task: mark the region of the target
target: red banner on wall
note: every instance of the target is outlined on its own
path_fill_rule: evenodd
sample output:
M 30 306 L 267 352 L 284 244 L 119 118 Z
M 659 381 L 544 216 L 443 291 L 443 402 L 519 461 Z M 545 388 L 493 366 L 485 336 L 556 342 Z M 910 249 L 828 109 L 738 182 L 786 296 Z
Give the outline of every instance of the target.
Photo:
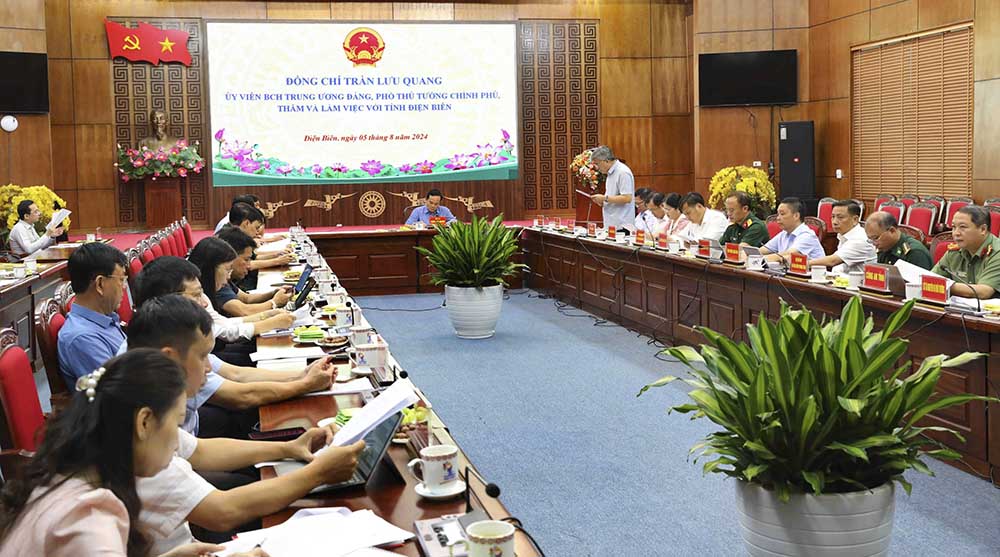
M 162 29 L 146 23 L 139 23 L 138 28 L 128 28 L 121 24 L 105 20 L 109 51 L 112 59 L 118 57 L 123 57 L 131 61 L 144 61 L 156 65 L 162 62 L 178 62 L 188 67 L 191 63 L 191 56 L 187 46 L 189 35 L 186 31 L 170 29 Z

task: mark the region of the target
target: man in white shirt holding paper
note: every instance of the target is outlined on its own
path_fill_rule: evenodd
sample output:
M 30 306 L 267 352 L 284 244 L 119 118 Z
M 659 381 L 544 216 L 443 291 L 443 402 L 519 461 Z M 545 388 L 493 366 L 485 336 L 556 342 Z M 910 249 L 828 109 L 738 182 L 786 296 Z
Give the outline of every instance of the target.
M 860 224 L 861 207 L 852 200 L 840 200 L 833 204 L 831 219 L 832 226 L 838 237 L 838 248 L 833 254 L 808 261 L 809 267 L 818 266 L 833 267 L 834 272 L 847 272 L 864 271 L 864 264 L 873 263 L 877 261 L 877 252 L 875 247 L 870 241 L 864 228 Z
M 681 204 L 681 210 L 684 216 L 691 222 L 681 235 L 682 239 L 695 242 L 704 239 L 719 241 L 730 223 L 728 218 L 722 211 L 706 208 L 703 196 L 696 192 L 690 192 L 683 200 Z
M 617 159 L 609 147 L 601 146 L 594 149 L 591 155 L 591 159 L 597 167 L 599 172 L 606 175 L 606 189 L 605 194 L 596 194 L 591 197 L 592 202 L 603 207 L 603 224 L 605 228 L 613 226 L 618 230 L 625 229 L 630 229 L 634 228 L 635 210 L 633 195 L 635 187 L 633 174 L 630 168 Z
M 44 236 L 40 236 L 35 229 L 35 224 L 40 220 L 42 213 L 33 200 L 24 200 L 19 203 L 17 208 L 19 220 L 10 231 L 9 242 L 11 251 L 20 258 L 26 257 L 38 251 L 55 244 L 57 237 L 63 234 L 64 230 L 61 225 L 47 229 Z

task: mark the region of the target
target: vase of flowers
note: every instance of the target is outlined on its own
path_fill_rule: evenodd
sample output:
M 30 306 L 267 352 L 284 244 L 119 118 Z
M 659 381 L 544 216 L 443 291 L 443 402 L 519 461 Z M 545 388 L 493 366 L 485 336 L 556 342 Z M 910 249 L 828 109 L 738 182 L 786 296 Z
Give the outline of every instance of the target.
M 766 173 L 757 168 L 742 166 L 734 166 L 721 169 L 712 178 L 709 185 L 709 198 L 708 203 L 710 207 L 718 208 L 722 207 L 726 198 L 731 192 L 742 191 L 749 195 L 751 199 L 751 211 L 761 219 L 766 219 L 776 206 L 776 194 L 774 186 Z
M 198 142 L 190 145 L 186 140 L 180 139 L 171 147 L 161 147 L 153 151 L 145 146 L 137 149 L 127 148 L 117 145 L 117 161 L 115 165 L 123 182 L 148 178 L 155 181 L 159 178 L 185 177 L 190 173 L 200 173 L 204 165 L 204 160 L 197 152 Z
M 598 171 L 596 164 L 591 160 L 592 149 L 588 149 L 575 156 L 570 166 L 571 172 L 575 179 L 579 181 L 582 186 L 588 188 L 592 191 L 596 191 L 603 186 L 606 176 Z

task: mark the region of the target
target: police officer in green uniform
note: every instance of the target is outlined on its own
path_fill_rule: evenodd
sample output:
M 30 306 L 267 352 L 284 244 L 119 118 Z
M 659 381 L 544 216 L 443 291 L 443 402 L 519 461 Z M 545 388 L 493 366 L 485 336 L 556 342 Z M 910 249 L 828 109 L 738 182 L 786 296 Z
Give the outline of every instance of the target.
M 725 200 L 726 212 L 731 223 L 724 232 L 720 240 L 721 244 L 731 243 L 744 244 L 756 247 L 763 246 L 770 238 L 766 224 L 751 212 L 751 199 L 744 191 L 734 191 Z
M 931 254 L 923 243 L 899 230 L 897 221 L 895 216 L 887 212 L 879 211 L 870 215 L 865 225 L 865 230 L 870 242 L 874 245 L 877 251 L 877 262 L 881 264 L 893 265 L 900 259 L 912 264 L 929 270 L 933 265 Z
M 953 233 L 954 242 L 939 262 L 933 267 L 932 271 L 956 281 L 951 288 L 951 294 L 965 297 L 986 299 L 996 296 L 1000 289 L 1000 239 L 989 232 L 990 219 L 989 212 L 984 207 L 971 205 L 961 208 L 953 218 Z

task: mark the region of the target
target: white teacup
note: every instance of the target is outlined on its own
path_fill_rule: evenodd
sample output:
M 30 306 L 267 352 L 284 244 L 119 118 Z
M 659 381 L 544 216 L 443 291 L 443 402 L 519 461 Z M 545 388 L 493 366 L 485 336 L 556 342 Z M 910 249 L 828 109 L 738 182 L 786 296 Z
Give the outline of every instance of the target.
M 25 266 L 27 273 L 33 274 L 37 272 L 38 264 L 37 260 L 29 259 L 24 261 Z
M 355 346 L 365 344 L 369 344 L 372 340 L 370 336 L 374 330 L 371 326 L 356 325 L 349 328 L 351 344 Z
M 371 343 L 359 344 L 345 350 L 356 368 L 384 367 L 387 361 L 388 347 L 387 343 L 383 341 Z
M 668 249 L 670 254 L 679 254 L 681 247 L 680 243 L 678 242 L 670 242 L 668 245 Z
M 13 267 L 14 279 L 22 279 L 26 277 L 26 271 L 25 267 L 21 266 Z
M 333 286 L 332 281 L 317 281 L 320 296 L 329 301 L 329 297 L 332 296 L 333 290 Z
M 337 308 L 336 313 L 336 327 L 348 327 L 354 325 L 354 321 L 353 308 L 345 305 Z
M 410 472 L 415 478 L 421 481 L 428 492 L 444 492 L 458 481 L 458 449 L 455 445 L 443 444 L 428 446 L 420 450 L 420 458 L 413 459 L 407 465 Z
M 922 293 L 922 283 L 905 283 L 905 299 L 907 300 L 920 298 Z
M 748 255 L 747 260 L 747 268 L 750 269 L 761 270 L 764 266 L 764 257 L 761 255 Z
M 854 271 L 848 273 L 848 288 L 856 289 L 861 286 L 864 276 L 864 272 L 860 271 Z
M 514 538 L 515 530 L 514 526 L 507 522 L 494 520 L 486 520 L 470 524 L 466 529 L 467 540 L 460 540 L 450 547 L 450 555 L 454 555 L 454 547 L 461 544 L 466 548 L 469 557 L 514 557 Z
M 826 280 L 826 267 L 824 266 L 816 265 L 811 267 L 811 280 L 818 282 Z

